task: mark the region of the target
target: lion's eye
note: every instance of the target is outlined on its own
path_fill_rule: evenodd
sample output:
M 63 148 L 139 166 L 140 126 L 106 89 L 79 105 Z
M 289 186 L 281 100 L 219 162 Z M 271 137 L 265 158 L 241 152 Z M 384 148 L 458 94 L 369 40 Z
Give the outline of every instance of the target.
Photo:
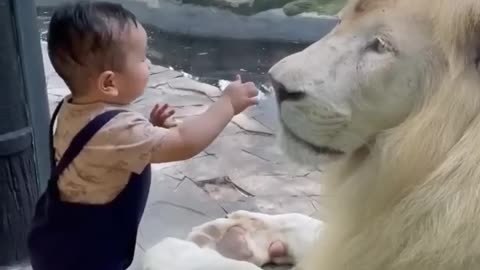
M 388 42 L 387 43 L 384 39 L 380 37 L 376 37 L 368 46 L 367 49 L 368 49 L 375 52 L 380 54 L 388 52 L 393 51 L 393 49 Z

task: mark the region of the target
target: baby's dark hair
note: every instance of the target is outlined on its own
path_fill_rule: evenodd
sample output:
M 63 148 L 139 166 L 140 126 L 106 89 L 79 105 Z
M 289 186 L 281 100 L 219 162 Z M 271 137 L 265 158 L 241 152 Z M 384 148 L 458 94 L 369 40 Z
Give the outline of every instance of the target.
M 82 91 L 76 88 L 78 82 L 84 80 L 85 72 L 102 72 L 107 69 L 118 70 L 123 67 L 124 57 L 124 52 L 121 40 L 123 32 L 130 26 L 138 27 L 137 19 L 134 14 L 127 10 L 121 5 L 107 2 L 94 2 L 80 1 L 80 2 L 64 4 L 56 9 L 53 14 L 50 22 L 48 34 L 48 51 L 52 64 L 56 71 L 62 78 L 69 87 L 74 95 L 80 95 Z

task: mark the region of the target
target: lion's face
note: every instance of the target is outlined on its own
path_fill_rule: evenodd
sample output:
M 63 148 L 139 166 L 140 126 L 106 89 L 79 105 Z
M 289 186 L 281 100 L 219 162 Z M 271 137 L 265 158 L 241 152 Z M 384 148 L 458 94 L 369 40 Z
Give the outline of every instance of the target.
M 419 98 L 425 76 L 425 66 L 430 56 L 426 53 L 432 42 L 427 27 L 419 26 L 420 22 L 412 16 L 398 14 L 386 8 L 359 16 L 355 11 L 345 11 L 341 22 L 326 36 L 301 52 L 286 57 L 271 68 L 270 74 L 276 93 L 282 127 L 281 141 L 286 152 L 298 160 L 315 163 L 340 157 L 353 152 L 374 141 L 376 136 L 387 129 L 397 126 L 409 115 Z

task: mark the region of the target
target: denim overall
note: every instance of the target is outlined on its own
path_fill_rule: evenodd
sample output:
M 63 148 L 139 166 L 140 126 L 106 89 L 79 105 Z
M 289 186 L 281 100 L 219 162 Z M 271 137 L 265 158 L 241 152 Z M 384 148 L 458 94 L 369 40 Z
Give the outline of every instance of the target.
M 32 266 L 34 270 L 122 270 L 130 266 L 134 255 L 138 227 L 145 208 L 151 181 L 151 169 L 149 164 L 141 174 L 132 174 L 126 187 L 113 201 L 106 204 L 98 205 L 65 202 L 60 199 L 57 183 L 59 177 L 62 173 L 72 162 L 95 133 L 111 119 L 123 110 L 113 110 L 102 113 L 89 122 L 74 138 L 56 166 L 55 165 L 53 143 L 53 125 L 62 103 L 60 103 L 55 110 L 50 125 L 50 144 L 52 164 L 52 172 L 47 189 L 38 201 L 28 241 Z

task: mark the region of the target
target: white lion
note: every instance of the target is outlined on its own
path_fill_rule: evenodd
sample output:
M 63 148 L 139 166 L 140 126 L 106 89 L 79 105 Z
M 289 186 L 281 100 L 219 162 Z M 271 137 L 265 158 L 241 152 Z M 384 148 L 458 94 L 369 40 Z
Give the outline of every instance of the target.
M 243 211 L 234 213 L 224 219 L 215 220 L 194 229 L 188 239 L 196 243 L 172 239 L 161 242 L 146 254 L 145 269 L 167 269 L 171 270 L 256 269 L 267 262 L 292 263 L 303 270 L 479 270 L 480 264 L 480 0 L 351 0 L 341 12 L 341 21 L 332 32 L 303 51 L 287 57 L 275 65 L 270 72 L 276 91 L 282 126 L 281 139 L 285 153 L 303 162 L 316 163 L 331 161 L 325 176 L 325 184 L 328 196 L 326 224 L 308 217 L 296 214 L 274 216 Z

